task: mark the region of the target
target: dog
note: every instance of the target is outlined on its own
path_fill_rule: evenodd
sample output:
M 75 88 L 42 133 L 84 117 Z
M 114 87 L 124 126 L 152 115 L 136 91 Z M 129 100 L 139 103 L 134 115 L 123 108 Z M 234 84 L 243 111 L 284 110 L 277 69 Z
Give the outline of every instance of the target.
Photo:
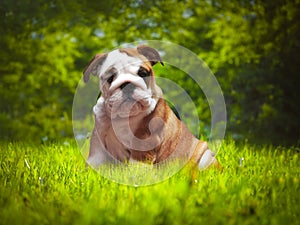
M 152 164 L 164 162 L 167 160 L 187 160 L 200 169 L 219 165 L 214 152 L 209 149 L 207 143 L 196 138 L 189 130 L 186 125 L 179 120 L 163 98 L 163 93 L 160 87 L 156 84 L 154 72 L 152 67 L 157 63 L 164 64 L 159 53 L 155 49 L 145 45 L 141 45 L 136 48 L 127 48 L 117 49 L 108 53 L 98 54 L 92 59 L 83 72 L 83 76 L 84 82 L 88 82 L 91 74 L 99 77 L 99 86 L 101 94 L 93 108 L 95 123 L 90 142 L 90 148 L 87 163 L 94 168 L 98 168 L 103 164 L 117 162 L 132 162 L 139 161 Z

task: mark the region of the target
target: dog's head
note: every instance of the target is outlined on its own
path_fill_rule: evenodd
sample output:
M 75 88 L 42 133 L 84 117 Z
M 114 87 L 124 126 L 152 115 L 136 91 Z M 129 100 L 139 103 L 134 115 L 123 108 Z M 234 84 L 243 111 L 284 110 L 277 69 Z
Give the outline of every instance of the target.
M 146 112 L 150 113 L 155 107 L 158 99 L 162 97 L 162 93 L 159 87 L 155 84 L 155 80 L 152 66 L 159 62 L 163 65 L 162 59 L 156 49 L 143 45 L 136 48 L 127 48 L 115 50 L 109 53 L 97 54 L 91 61 L 84 72 L 84 81 L 88 82 L 90 74 L 92 74 L 99 77 L 101 96 L 104 100 L 105 108 L 109 114 L 113 117 L 117 115 L 121 117 L 135 116 L 141 112 Z

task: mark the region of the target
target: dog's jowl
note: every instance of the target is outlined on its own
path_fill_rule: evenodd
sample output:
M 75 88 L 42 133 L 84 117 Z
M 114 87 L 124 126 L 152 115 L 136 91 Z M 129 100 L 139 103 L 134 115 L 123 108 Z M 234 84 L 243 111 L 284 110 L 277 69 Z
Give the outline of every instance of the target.
M 84 72 L 84 81 L 88 82 L 90 74 L 92 74 L 99 77 L 99 86 L 101 95 L 93 109 L 95 120 L 95 124 L 90 143 L 90 150 L 87 163 L 96 169 L 102 164 L 116 162 L 141 161 L 147 163 L 158 163 L 168 160 L 184 160 L 188 159 L 192 163 L 203 169 L 209 166 L 218 164 L 214 153 L 208 147 L 206 142 L 198 140 L 176 116 L 164 100 L 162 91 L 155 81 L 155 76 L 152 67 L 159 62 L 163 66 L 162 60 L 158 52 L 154 48 L 143 45 L 136 48 L 127 48 L 115 50 L 111 52 L 102 54 L 97 54 L 88 65 Z

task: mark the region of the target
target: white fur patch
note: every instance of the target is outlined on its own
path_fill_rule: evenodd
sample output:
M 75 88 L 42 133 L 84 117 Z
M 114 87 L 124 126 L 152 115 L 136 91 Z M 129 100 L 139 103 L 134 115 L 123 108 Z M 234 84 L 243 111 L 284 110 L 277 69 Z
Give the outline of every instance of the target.
M 216 161 L 215 155 L 214 151 L 213 153 L 210 149 L 207 149 L 202 156 L 198 165 L 199 169 L 203 170 L 210 166 L 212 164 Z
M 121 52 L 118 50 L 114 50 L 108 54 L 106 59 L 102 66 L 101 67 L 100 72 L 100 76 L 108 69 L 112 66 L 117 69 L 119 73 L 123 73 L 126 74 L 126 73 L 130 74 L 134 74 L 138 71 L 139 67 L 143 64 L 143 62 L 140 58 L 136 57 L 137 58 L 129 56 L 125 53 Z

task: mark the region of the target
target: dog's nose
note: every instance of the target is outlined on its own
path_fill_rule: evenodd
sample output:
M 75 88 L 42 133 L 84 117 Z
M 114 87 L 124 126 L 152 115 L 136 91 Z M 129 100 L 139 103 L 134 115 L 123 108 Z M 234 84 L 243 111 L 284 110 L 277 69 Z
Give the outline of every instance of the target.
M 120 89 L 124 89 L 126 86 L 130 84 L 130 82 L 127 82 L 123 83 L 120 87 Z
M 123 83 L 120 87 L 120 88 L 124 94 L 131 96 L 129 95 L 133 94 L 134 90 L 136 87 L 133 83 L 129 82 L 127 82 Z

